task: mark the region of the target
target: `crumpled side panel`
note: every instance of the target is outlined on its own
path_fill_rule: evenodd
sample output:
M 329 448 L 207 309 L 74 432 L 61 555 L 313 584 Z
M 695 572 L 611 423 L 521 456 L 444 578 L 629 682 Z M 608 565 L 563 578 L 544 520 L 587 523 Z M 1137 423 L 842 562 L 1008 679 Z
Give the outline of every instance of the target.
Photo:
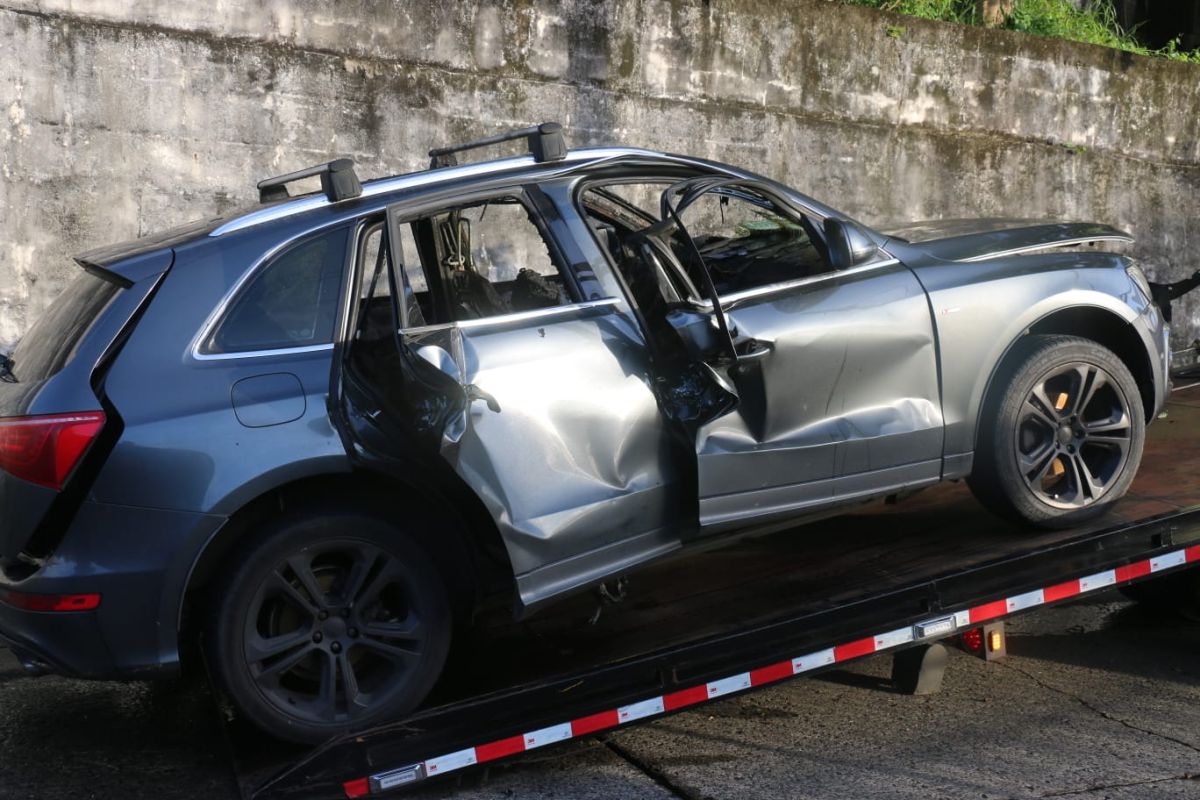
M 452 357 L 466 403 L 457 420 L 445 420 L 439 452 L 484 501 L 498 524 L 517 575 L 635 536 L 668 527 L 675 511 L 669 500 L 668 484 L 672 474 L 664 424 L 646 375 L 645 354 L 630 324 L 613 316 L 554 317 L 532 325 L 471 327 L 437 332 L 444 340 L 438 345 Z M 432 345 L 429 334 L 409 346 Z

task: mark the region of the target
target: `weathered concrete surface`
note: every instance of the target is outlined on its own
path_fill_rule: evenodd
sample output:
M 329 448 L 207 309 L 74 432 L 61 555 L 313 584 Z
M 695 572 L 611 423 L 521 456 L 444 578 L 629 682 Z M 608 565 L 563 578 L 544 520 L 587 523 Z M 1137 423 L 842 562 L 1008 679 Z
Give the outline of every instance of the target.
M 443 4 L 268 0 L 183 4 L 156 0 L 0 0 L 0 336 L 0 347 L 16 338 L 62 286 L 71 252 L 253 202 L 256 179 L 339 154 L 355 155 L 367 177 L 419 168 L 430 145 L 544 119 L 562 119 L 575 143 L 626 142 L 736 161 L 794 185 L 871 222 L 944 216 L 1007 215 L 1094 219 L 1128 228 L 1141 238 L 1134 251 L 1157 277 L 1180 277 L 1200 265 L 1196 197 L 1200 184 L 1200 68 L 1034 37 L 915 20 L 822 0 L 587 0 Z M 1178 340 L 1191 340 L 1200 325 L 1200 304 L 1191 299 L 1176 314 Z
M 1063 797 L 1121 800 L 1200 797 L 1200 625 L 1146 614 L 1112 593 L 1091 601 L 1042 610 L 1016 620 L 1010 631 L 1010 660 L 990 665 L 955 651 L 941 694 L 913 699 L 891 691 L 888 657 L 871 658 L 844 670 L 725 700 L 598 740 L 535 752 L 514 762 L 421 792 L 414 797 L 483 800 L 494 798 L 684 798 L 1012 798 Z M 36 798 L 236 798 L 236 794 L 215 714 L 201 685 L 113 685 L 21 676 L 10 654 L 0 649 L 0 800 Z

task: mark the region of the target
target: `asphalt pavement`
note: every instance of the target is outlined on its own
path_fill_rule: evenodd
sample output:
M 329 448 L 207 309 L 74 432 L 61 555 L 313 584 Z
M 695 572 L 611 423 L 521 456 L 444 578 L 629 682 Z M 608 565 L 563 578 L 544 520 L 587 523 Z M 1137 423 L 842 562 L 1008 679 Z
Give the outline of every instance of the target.
M 890 657 L 875 656 L 819 677 L 801 678 L 631 729 L 535 753 L 417 794 L 424 798 L 717 798 L 1120 798 L 1200 798 L 1200 623 L 1151 614 L 1111 593 L 1086 601 L 1038 611 L 1010 622 L 1009 659 L 991 664 L 954 650 L 941 693 L 917 698 L 897 693 L 890 684 Z M 128 799 L 133 798 L 237 798 L 236 782 L 222 722 L 202 682 L 101 684 L 51 677 L 25 678 L 9 652 L 0 650 L 0 798 Z

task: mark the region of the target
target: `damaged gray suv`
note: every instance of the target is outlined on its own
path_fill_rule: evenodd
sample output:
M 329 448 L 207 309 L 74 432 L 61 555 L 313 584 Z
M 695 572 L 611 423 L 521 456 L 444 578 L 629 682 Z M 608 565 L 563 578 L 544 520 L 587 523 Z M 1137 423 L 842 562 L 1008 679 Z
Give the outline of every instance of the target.
M 310 742 L 412 711 L 442 673 L 455 620 L 468 619 L 483 597 L 509 586 L 519 615 L 711 537 L 765 530 L 848 505 L 964 477 L 987 507 L 1027 526 L 1069 526 L 1102 512 L 1126 491 L 1140 461 L 1146 424 L 1164 404 L 1168 329 L 1142 272 L 1126 257 L 1081 245 L 1130 241 L 1124 233 L 1098 224 L 952 223 L 879 234 L 810 198 L 747 171 L 705 160 L 621 147 L 567 151 L 558 125 L 547 124 L 433 153 L 429 171 L 360 183 L 348 159 L 261 182 L 261 207 L 78 257 L 83 272 L 0 365 L 0 633 L 30 669 L 99 678 L 147 677 L 175 670 L 194 630 L 221 687 L 243 716 L 277 737 Z M 455 153 L 508 140 L 528 141 L 528 155 L 460 166 Z M 291 198 L 289 185 L 319 178 L 321 191 Z

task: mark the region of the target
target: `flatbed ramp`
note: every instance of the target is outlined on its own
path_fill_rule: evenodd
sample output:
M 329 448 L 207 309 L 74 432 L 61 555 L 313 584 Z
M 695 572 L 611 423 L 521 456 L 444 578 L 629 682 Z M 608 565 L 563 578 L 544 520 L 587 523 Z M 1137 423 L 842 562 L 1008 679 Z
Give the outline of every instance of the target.
M 594 623 L 595 599 L 581 596 L 520 624 L 498 611 L 457 640 L 445 677 L 425 710 L 409 718 L 307 751 L 267 744 L 235 720 L 230 728 L 242 794 L 255 800 L 300 797 L 365 797 L 388 793 L 534 749 L 643 720 L 876 653 L 930 642 L 1025 610 L 1194 565 L 1200 555 L 1200 386 L 1175 393 L 1165 417 L 1150 427 L 1143 464 L 1132 490 L 1114 511 L 1090 526 L 1055 532 L 1021 530 L 982 511 L 962 484 L 939 486 L 895 505 L 873 504 L 844 515 L 718 549 L 682 556 L 633 574 L 627 601 L 604 609 Z

